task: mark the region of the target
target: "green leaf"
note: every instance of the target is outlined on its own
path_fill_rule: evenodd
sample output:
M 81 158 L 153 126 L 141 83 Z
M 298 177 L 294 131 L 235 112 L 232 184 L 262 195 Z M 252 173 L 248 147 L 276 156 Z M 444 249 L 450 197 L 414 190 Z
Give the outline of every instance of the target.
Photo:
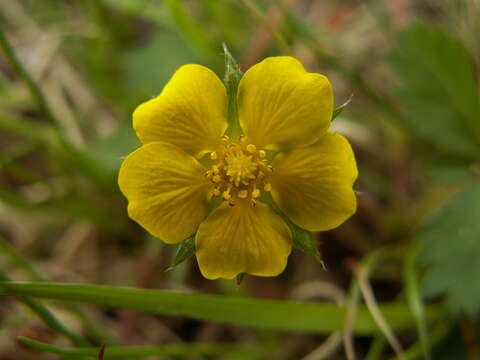
M 195 234 L 190 237 L 182 241 L 178 246 L 177 251 L 171 265 L 169 269 L 170 269 L 178 265 L 187 259 L 195 255 L 196 250 L 195 247 Z
M 428 266 L 426 275 L 422 284 L 422 290 L 427 297 L 433 297 L 445 295 L 448 306 L 453 313 L 468 313 L 472 314 L 478 312 L 480 305 L 480 283 L 477 278 L 480 271 L 480 222 L 478 218 L 480 211 L 480 181 L 477 181 L 456 194 L 443 206 L 426 219 L 418 232 L 417 237 L 422 244 L 419 260 L 421 264 Z
M 345 313 L 345 308 L 329 303 L 317 303 L 256 299 L 241 297 L 183 293 L 166 291 L 108 286 L 39 282 L 0 282 L 0 295 L 27 296 L 70 301 L 120 308 L 126 308 L 158 314 L 190 317 L 196 319 L 261 329 L 280 330 L 311 333 L 328 333 L 343 329 Z M 381 310 L 386 320 L 394 331 L 400 331 L 415 326 L 415 321 L 406 306 L 398 303 L 381 305 Z M 359 306 L 353 331 L 358 334 L 370 334 L 377 333 L 378 329 L 368 310 L 363 306 Z M 426 315 L 428 322 L 441 315 L 441 307 L 432 305 L 426 308 Z
M 390 63 L 399 78 L 400 83 L 394 90 L 395 97 L 400 100 L 405 124 L 420 137 L 436 146 L 441 150 L 457 155 L 469 157 L 478 157 L 480 153 L 480 122 L 478 118 L 480 107 L 478 89 L 472 59 L 470 55 L 461 43 L 443 30 L 432 25 L 419 23 L 401 32 L 398 37 L 399 47 L 389 57 Z
M 26 337 L 20 336 L 17 340 L 33 348 L 38 350 L 71 357 L 96 357 L 98 354 L 98 359 L 123 358 L 141 358 L 149 356 L 187 357 L 198 356 L 216 356 L 234 352 L 246 355 L 259 354 L 259 350 L 234 345 L 219 343 L 183 344 L 168 344 L 156 346 L 109 346 L 104 348 L 104 352 L 99 354 L 100 350 L 96 347 L 64 348 L 40 342 Z
M 471 160 L 459 157 L 450 156 L 446 157 L 444 154 L 434 153 L 433 154 L 425 153 L 423 154 L 424 164 L 424 168 L 431 182 L 436 185 L 455 184 L 460 184 L 473 178 L 474 176 L 476 164 Z

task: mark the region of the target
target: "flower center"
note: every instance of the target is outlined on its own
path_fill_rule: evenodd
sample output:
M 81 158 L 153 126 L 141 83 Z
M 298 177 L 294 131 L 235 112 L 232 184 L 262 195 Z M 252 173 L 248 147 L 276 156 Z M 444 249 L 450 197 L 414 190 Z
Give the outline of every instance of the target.
M 266 158 L 266 154 L 264 150 L 259 150 L 252 144 L 248 144 L 246 137 L 242 135 L 237 141 L 232 141 L 226 136 L 222 136 L 222 146 L 218 151 L 210 153 L 211 160 L 218 160 L 204 175 L 215 185 L 213 189 L 209 194 L 209 198 L 221 195 L 224 201 L 228 201 L 232 207 L 237 199 L 249 199 L 252 206 L 255 206 L 258 198 L 260 198 L 262 190 L 269 192 L 271 189 L 271 184 L 266 180 L 268 173 L 272 171 L 272 167 Z

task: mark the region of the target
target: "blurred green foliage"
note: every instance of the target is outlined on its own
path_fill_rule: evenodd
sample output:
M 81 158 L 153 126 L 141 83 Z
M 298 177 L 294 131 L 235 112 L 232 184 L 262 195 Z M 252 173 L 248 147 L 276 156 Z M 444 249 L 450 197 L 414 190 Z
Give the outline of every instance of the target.
M 401 119 L 412 133 L 433 147 L 424 154 L 419 154 L 428 165 L 429 160 L 437 170 L 436 174 L 445 178 L 453 169 L 456 173 L 452 178 L 459 184 L 466 183 L 465 188 L 445 205 L 440 205 L 422 224 L 418 232 L 417 239 L 424 243 L 421 252 L 422 264 L 427 266 L 427 273 L 423 283 L 425 293 L 428 297 L 446 295 L 449 308 L 456 313 L 476 314 L 480 306 L 480 282 L 474 280 L 480 272 L 480 230 L 478 220 L 480 202 L 477 167 L 480 161 L 480 100 L 474 59 L 459 39 L 455 37 L 445 29 L 438 26 L 418 22 L 400 33 L 398 37 L 399 47 L 388 57 L 400 83 L 393 94 L 402 104 L 403 115 Z
M 468 185 L 452 198 L 449 202 L 438 209 L 428 217 L 418 232 L 418 239 L 424 243 L 421 259 L 422 263 L 429 268 L 423 282 L 423 289 L 426 296 L 431 297 L 446 295 L 449 309 L 456 314 L 468 313 L 473 315 L 477 313 L 480 305 L 480 284 L 477 280 L 480 269 L 480 223 L 477 218 L 480 213 L 480 182 L 476 181 Z
M 419 334 L 412 328 L 402 340 L 407 348 L 404 358 L 427 358 L 430 351 L 434 359 L 475 359 L 480 355 L 479 321 L 480 295 L 480 179 L 480 5 L 477 0 L 411 1 L 345 1 L 267 0 L 247 1 L 225 0 L 86 0 L 82 1 L 26 0 L 0 2 L 0 28 L 27 76 L 22 75 L 4 50 L 0 55 L 0 233 L 10 240 L 1 246 L 0 273 L 4 278 L 39 280 L 46 279 L 194 290 L 255 297 L 265 296 L 286 297 L 297 285 L 320 279 L 335 285 L 350 302 L 345 311 L 349 315 L 360 300 L 359 281 L 364 270 L 382 312 L 384 302 L 412 312 Z M 176 68 L 185 63 L 200 63 L 223 75 L 222 43 L 226 43 L 244 70 L 264 57 L 290 53 L 304 62 L 308 70 L 326 73 L 333 83 L 338 106 L 353 94 L 352 102 L 337 117 L 332 126 L 351 140 L 359 163 L 359 213 L 345 225 L 322 236 L 321 251 L 328 273 L 320 265 L 294 254 L 286 273 L 277 279 L 246 279 L 240 291 L 223 282 L 211 283 L 199 278 L 193 260 L 192 240 L 175 249 L 162 246 L 127 218 L 125 201 L 116 186 L 117 171 L 123 157 L 139 146 L 129 119 L 136 105 L 158 94 Z M 63 308 L 81 324 L 72 328 L 94 344 L 117 341 L 128 324 L 136 330 L 135 341 L 149 343 L 153 339 L 138 329 L 158 326 L 160 320 L 150 315 L 140 326 L 126 317 L 111 318 L 106 312 L 86 313 L 65 303 Z M 317 338 L 306 335 L 304 340 L 285 340 L 278 333 L 253 331 L 243 338 L 263 349 L 276 348 L 275 359 L 298 359 L 319 344 Z M 354 350 L 372 360 L 393 357 L 380 330 L 371 346 L 360 340 Z M 70 326 L 63 326 L 55 303 L 49 309 L 29 298 L 22 298 L 43 320 L 70 335 Z M 5 300 L 12 313 L 2 330 L 17 334 L 21 324 L 37 324 Z M 318 255 L 308 234 L 292 224 L 307 252 Z M 189 341 L 198 324 L 186 322 L 176 328 L 180 337 Z M 433 322 L 425 319 L 425 306 L 446 306 Z M 235 336 L 218 327 L 215 341 L 229 341 Z M 19 349 L 0 342 L 0 356 L 12 350 L 20 358 Z M 253 355 L 231 354 L 230 358 L 263 358 L 253 348 Z M 195 344 L 179 348 L 186 354 L 195 351 Z M 335 329 L 327 318 L 321 329 Z M 225 353 L 214 343 L 211 354 Z M 167 274 L 164 268 L 185 261 Z M 81 235 L 84 225 L 88 235 Z M 0 311 L 2 321 L 7 311 Z M 96 327 L 103 323 L 108 330 Z

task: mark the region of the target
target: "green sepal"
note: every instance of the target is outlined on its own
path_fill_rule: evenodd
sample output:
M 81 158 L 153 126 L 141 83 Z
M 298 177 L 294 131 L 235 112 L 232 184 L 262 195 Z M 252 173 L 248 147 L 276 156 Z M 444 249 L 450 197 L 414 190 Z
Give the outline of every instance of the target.
M 104 344 L 102 344 L 99 350 L 99 354 L 98 355 L 97 360 L 103 360 L 104 358 L 105 349 L 106 345 Z
M 317 261 L 325 268 L 321 255 L 317 247 L 316 241 L 311 232 L 304 229 L 295 224 L 289 219 L 287 221 L 284 217 L 284 220 L 289 227 L 292 234 L 292 238 L 294 246 L 299 249 L 314 257 L 315 260 Z
M 352 99 L 353 95 L 353 93 L 348 100 L 341 105 L 337 107 L 333 110 L 332 117 L 331 121 L 335 120 L 343 111 L 346 106 L 348 106 Z
M 270 193 L 264 193 L 261 200 L 270 206 L 285 222 L 289 228 L 292 236 L 292 240 L 295 247 L 301 250 L 314 257 L 315 260 L 318 261 L 325 269 L 325 266 L 322 260 L 321 255 L 317 247 L 317 244 L 311 232 L 300 227 L 291 221 L 289 217 L 283 213 L 274 201 Z
M 239 273 L 236 277 L 236 283 L 238 286 L 241 285 L 246 274 L 244 273 Z
M 172 269 L 189 258 L 195 255 L 196 250 L 195 245 L 195 234 L 193 234 L 193 235 L 182 241 L 178 246 L 177 251 L 171 265 L 170 266 L 167 270 L 171 270 Z
M 227 115 L 228 127 L 226 134 L 230 136 L 237 136 L 241 135 L 241 128 L 239 123 L 237 97 L 237 91 L 240 80 L 243 75 L 238 64 L 229 51 L 225 43 L 223 44 L 225 67 L 224 84 L 226 88 L 228 101 Z

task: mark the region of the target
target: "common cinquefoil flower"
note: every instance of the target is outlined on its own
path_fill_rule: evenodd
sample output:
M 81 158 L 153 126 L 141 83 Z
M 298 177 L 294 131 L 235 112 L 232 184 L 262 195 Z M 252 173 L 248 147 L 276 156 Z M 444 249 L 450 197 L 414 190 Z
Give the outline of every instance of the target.
M 228 99 L 225 85 L 210 69 L 199 65 L 185 65 L 177 70 L 160 95 L 140 105 L 133 114 L 133 126 L 143 145 L 125 159 L 120 169 L 119 186 L 128 200 L 128 215 L 155 236 L 169 244 L 176 244 L 195 233 L 196 255 L 201 272 L 207 278 L 232 278 L 241 273 L 263 276 L 276 276 L 284 270 L 292 247 L 292 233 L 284 220 L 286 216 L 297 225 L 309 231 L 323 231 L 337 227 L 356 211 L 356 197 L 352 187 L 358 174 L 353 153 L 347 140 L 339 134 L 327 132 L 332 117 L 333 97 L 331 85 L 324 75 L 307 72 L 299 61 L 291 57 L 271 57 L 250 68 L 239 81 L 237 99 L 239 127 L 228 128 L 227 115 Z

